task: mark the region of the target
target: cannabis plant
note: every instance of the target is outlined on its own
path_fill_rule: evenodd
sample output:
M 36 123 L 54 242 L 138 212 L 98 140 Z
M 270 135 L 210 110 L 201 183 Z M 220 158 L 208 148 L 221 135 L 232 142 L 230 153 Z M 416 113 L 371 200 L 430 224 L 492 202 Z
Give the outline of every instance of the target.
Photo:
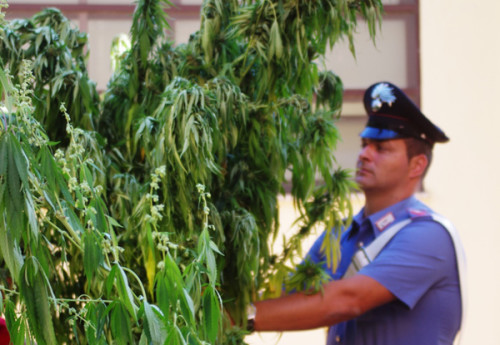
M 319 290 L 326 274 L 307 261 L 295 271 L 293 266 L 301 256 L 301 241 L 316 226 L 339 230 L 344 217 L 350 218 L 349 192 L 353 187 L 348 172 L 335 165 L 335 149 L 339 136 L 335 123 L 340 113 L 343 89 L 341 80 L 332 72 L 320 69 L 325 51 L 343 37 L 352 43 L 358 16 L 365 18 L 373 35 L 382 8 L 378 0 L 259 1 L 205 0 L 201 10 L 201 25 L 186 44 L 175 46 L 167 38 L 166 0 L 139 0 L 134 14 L 129 47 L 116 61 L 116 69 L 100 102 L 85 69 L 85 35 L 72 28 L 58 10 L 48 9 L 27 20 L 2 23 L 0 30 L 0 77 L 3 99 L 0 134 L 0 248 L 4 264 L 3 307 L 15 345 L 34 338 L 40 344 L 72 343 L 87 344 L 242 344 L 248 303 L 264 296 L 276 296 L 283 288 Z M 286 183 L 299 211 L 299 231 L 284 242 L 283 252 L 275 253 L 271 248 L 279 230 L 278 196 L 285 193 Z M 334 270 L 338 251 L 335 241 L 323 244 L 330 266 Z

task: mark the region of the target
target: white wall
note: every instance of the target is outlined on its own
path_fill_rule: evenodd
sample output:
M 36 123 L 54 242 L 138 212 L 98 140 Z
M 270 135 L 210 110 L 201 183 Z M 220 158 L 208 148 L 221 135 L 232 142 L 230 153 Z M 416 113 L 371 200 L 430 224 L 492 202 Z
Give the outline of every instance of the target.
M 468 257 L 469 311 L 462 344 L 500 345 L 498 331 L 500 304 L 500 223 L 496 218 L 499 204 L 500 186 L 500 158 L 497 150 L 500 127 L 499 101 L 500 95 L 500 0 L 484 0 L 479 2 L 460 0 L 420 0 L 421 18 L 422 110 L 444 129 L 451 139 L 450 143 L 436 147 L 434 163 L 426 182 L 432 206 L 450 218 L 460 231 Z

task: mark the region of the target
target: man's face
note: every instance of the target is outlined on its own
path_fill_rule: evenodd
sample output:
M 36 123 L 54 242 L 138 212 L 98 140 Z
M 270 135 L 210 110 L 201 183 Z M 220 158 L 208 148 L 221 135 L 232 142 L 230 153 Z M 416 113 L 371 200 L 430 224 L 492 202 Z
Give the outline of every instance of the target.
M 363 191 L 368 192 L 387 192 L 401 187 L 406 188 L 409 182 L 409 174 L 410 164 L 407 156 L 406 145 L 404 139 L 376 140 L 362 138 L 362 147 L 358 157 L 355 180 Z

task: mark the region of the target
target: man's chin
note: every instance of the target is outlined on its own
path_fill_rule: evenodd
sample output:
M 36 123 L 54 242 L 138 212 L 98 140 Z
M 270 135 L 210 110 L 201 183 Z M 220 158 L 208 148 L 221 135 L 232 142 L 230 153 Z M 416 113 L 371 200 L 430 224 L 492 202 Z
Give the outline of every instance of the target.
M 362 175 L 358 173 L 355 176 L 354 180 L 358 185 L 360 187 L 366 183 L 366 178 Z
M 367 182 L 367 179 L 362 177 L 363 176 L 356 176 L 355 179 L 354 179 L 359 189 L 363 191 L 370 188 L 370 184 L 368 180 Z

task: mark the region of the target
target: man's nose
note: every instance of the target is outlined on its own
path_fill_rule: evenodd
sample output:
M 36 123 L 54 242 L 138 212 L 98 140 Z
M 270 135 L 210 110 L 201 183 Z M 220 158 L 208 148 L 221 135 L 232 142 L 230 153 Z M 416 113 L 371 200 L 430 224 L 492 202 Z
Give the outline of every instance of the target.
M 359 160 L 363 160 L 364 161 L 372 159 L 373 149 L 372 145 L 367 144 L 362 147 L 358 155 Z

